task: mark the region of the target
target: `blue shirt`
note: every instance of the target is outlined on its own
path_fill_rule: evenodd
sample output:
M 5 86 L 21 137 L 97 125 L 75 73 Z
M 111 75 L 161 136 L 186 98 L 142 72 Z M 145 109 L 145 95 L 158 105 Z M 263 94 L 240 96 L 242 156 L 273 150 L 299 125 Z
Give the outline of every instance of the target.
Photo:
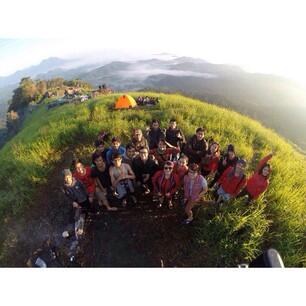
M 121 155 L 122 156 L 126 153 L 126 149 L 122 146 L 121 146 L 117 149 L 119 150 L 113 150 L 115 149 L 111 148 L 107 151 L 106 156 L 107 164 L 110 165 L 112 164 L 112 155 L 115 153 L 117 153 Z

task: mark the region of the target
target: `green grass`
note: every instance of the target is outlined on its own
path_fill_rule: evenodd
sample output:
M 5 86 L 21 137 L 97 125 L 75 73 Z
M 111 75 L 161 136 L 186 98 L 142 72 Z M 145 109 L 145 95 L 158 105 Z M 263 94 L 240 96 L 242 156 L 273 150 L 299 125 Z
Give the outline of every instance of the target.
M 0 182 L 1 186 L 0 197 L 0 218 L 2 219 L 8 214 L 15 214 L 17 218 L 27 207 L 40 185 L 47 183 L 48 176 L 67 148 L 82 143 L 86 152 L 92 150 L 92 144 L 101 129 L 107 130 L 113 135 L 119 135 L 125 144 L 130 137 L 132 128 L 137 127 L 144 129 L 153 118 L 160 118 L 162 127 L 166 127 L 170 118 L 175 117 L 186 136 L 191 136 L 198 126 L 205 126 L 208 130 L 207 137 L 212 137 L 220 143 L 223 149 L 230 143 L 234 143 L 238 154 L 249 160 L 248 174 L 252 173 L 259 159 L 272 150 L 276 153 L 271 162 L 273 169 L 269 190 L 252 206 L 247 207 L 237 200 L 222 208 L 220 212 L 214 213 L 213 207 L 200 209 L 194 228 L 193 243 L 194 251 L 201 252 L 201 248 L 209 248 L 211 254 L 209 263 L 198 260 L 194 265 L 232 266 L 241 261 L 249 261 L 261 252 L 262 248 L 273 247 L 280 251 L 286 266 L 306 266 L 306 260 L 304 244 L 305 228 L 306 169 L 304 157 L 283 139 L 257 122 L 235 112 L 178 95 L 151 94 L 160 97 L 160 105 L 151 108 L 120 111 L 109 111 L 119 93 L 98 98 L 79 105 L 65 105 L 48 111 L 43 104 L 25 121 L 23 130 L 0 150 Z M 129 93 L 134 96 L 143 95 L 150 95 L 150 93 Z M 212 217 L 208 218 L 209 213 Z

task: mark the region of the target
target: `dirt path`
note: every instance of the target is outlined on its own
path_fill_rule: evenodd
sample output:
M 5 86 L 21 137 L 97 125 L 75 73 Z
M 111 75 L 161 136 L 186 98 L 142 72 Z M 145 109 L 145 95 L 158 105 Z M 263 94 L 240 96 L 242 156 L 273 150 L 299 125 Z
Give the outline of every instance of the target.
M 173 210 L 168 210 L 167 208 L 157 209 L 149 199 L 135 207 L 115 212 L 104 212 L 100 215 L 92 217 L 86 226 L 86 234 L 80 244 L 80 255 L 77 259 L 79 265 L 89 267 L 157 267 L 190 266 L 194 265 L 187 258 L 185 253 L 191 236 L 191 227 L 181 225 L 183 210 L 177 207 Z M 63 178 L 61 173 L 62 169 L 70 165 L 74 153 L 70 150 L 64 154 L 61 162 L 57 164 L 53 172 L 50 176 L 49 185 L 40 187 L 33 201 L 24 212 L 22 217 L 9 219 L 5 227 L 5 240 L 2 246 L 5 252 L 1 260 L 1 266 L 20 267 L 25 267 L 29 256 L 37 249 L 42 246 L 44 240 L 49 236 L 62 252 L 70 242 L 62 238 L 61 234 L 73 221 L 69 202 L 60 190 Z M 61 266 L 69 266 L 67 258 L 61 258 Z

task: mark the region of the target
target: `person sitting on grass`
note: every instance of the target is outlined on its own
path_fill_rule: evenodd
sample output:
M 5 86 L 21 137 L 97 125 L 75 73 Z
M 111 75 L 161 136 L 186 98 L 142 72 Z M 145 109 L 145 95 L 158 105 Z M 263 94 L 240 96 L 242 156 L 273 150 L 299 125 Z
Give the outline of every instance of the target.
M 184 224 L 190 224 L 193 220 L 193 214 L 192 210 L 194 206 L 201 204 L 201 199 L 208 190 L 207 182 L 205 178 L 200 174 L 200 167 L 194 163 L 189 166 L 188 174 L 184 178 L 184 194 L 185 212 L 188 218 L 184 222 Z
M 115 207 L 111 207 L 108 200 L 108 195 L 111 189 L 111 182 L 109 174 L 109 170 L 107 168 L 105 160 L 103 159 L 103 155 L 100 153 L 94 153 L 92 159 L 92 161 L 94 165 L 91 170 L 91 177 L 95 180 L 96 186 L 95 193 L 98 200 L 100 206 L 104 206 L 110 211 L 114 211 L 118 209 Z
M 203 159 L 202 157 L 201 166 L 201 171 L 203 176 L 206 177 L 208 176 L 213 177 L 215 174 L 218 168 L 218 164 L 220 159 L 220 154 L 219 145 L 217 142 L 213 141 L 210 144 L 209 149 L 207 154 Z
M 169 123 L 169 126 L 167 130 L 166 131 L 166 136 L 165 140 L 173 146 L 176 147 L 180 148 L 181 152 L 186 141 L 184 135 L 181 130 L 177 127 L 177 124 L 176 119 L 172 118 Z
M 160 139 L 164 139 L 165 137 L 165 132 L 160 128 L 160 124 L 158 120 L 157 119 L 153 119 L 150 127 L 147 131 L 147 137 L 150 151 L 151 149 L 155 149 L 158 147 L 158 143 Z
M 75 159 L 72 164 L 75 169 L 74 173 L 73 171 L 73 176 L 78 180 L 82 182 L 86 188 L 86 189 L 88 196 L 89 201 L 92 206 L 94 197 L 95 189 L 95 183 L 91 176 L 91 168 L 88 166 L 84 166 L 83 162 L 79 159 Z
M 141 129 L 137 128 L 136 128 L 133 130 L 132 139 L 130 143 L 134 145 L 136 151 L 139 152 L 140 147 L 148 147 L 148 142 L 146 138 L 144 137 L 142 132 Z
M 213 180 L 209 183 L 209 188 L 211 188 L 216 183 L 223 173 L 228 167 L 235 167 L 236 164 L 238 160 L 238 158 L 236 155 L 234 145 L 230 144 L 229 144 L 225 153 L 220 159 L 218 163 L 218 167 Z
M 75 211 L 80 210 L 83 212 L 87 212 L 87 211 L 90 207 L 90 205 L 86 188 L 83 183 L 78 180 L 74 177 L 69 169 L 64 169 L 63 173 L 64 175 L 64 184 L 63 191 L 66 196 L 72 201 L 72 205 Z M 75 216 L 80 214 L 75 214 Z
M 222 202 L 226 202 L 233 198 L 237 196 L 246 183 L 246 177 L 244 173 L 244 170 L 246 166 L 246 161 L 242 159 L 239 159 L 234 167 L 230 167 L 225 170 L 222 175 L 219 179 L 217 183 L 216 196 L 216 203 L 218 204 Z
M 208 148 L 208 144 L 204 137 L 205 137 L 205 130 L 200 127 L 196 129 L 196 134 L 191 137 L 187 143 L 185 147 L 185 153 L 189 158 L 189 162 L 191 163 L 195 163 L 199 164 L 200 163 L 202 158 L 206 155 Z
M 164 165 L 166 161 L 171 160 L 172 156 L 177 154 L 181 151 L 179 150 L 181 149 L 174 147 L 167 148 L 167 144 L 165 140 L 161 139 L 158 143 L 158 147 L 159 148 L 150 150 L 150 153 L 158 163 L 159 169 L 163 169 Z
M 137 156 L 138 155 L 135 149 L 135 147 L 133 143 L 129 143 L 126 147 L 126 152 L 123 156 L 122 162 L 125 163 L 130 164 L 128 165 L 132 166 L 133 161 Z
M 258 199 L 259 196 L 266 191 L 269 185 L 269 177 L 272 169 L 270 164 L 266 163 L 272 158 L 273 154 L 271 153 L 262 159 L 258 164 L 254 173 L 247 181 L 246 187 L 241 191 L 237 197 L 242 197 L 247 196 L 247 202 Z
M 145 194 L 149 194 L 152 189 L 152 176 L 155 174 L 158 169 L 158 167 L 157 163 L 153 160 L 149 158 L 149 152 L 147 147 L 141 147 L 139 150 L 139 156 L 134 159 L 133 161 L 132 168 L 135 174 L 136 178 L 136 184 L 141 187 L 143 193 Z
M 182 154 L 178 161 L 174 163 L 174 170 L 172 171 L 178 175 L 180 183 L 180 185 L 183 185 L 184 177 L 188 172 L 188 162 L 189 160 L 187 156 L 183 154 Z
M 170 161 L 166 161 L 163 170 L 160 170 L 156 172 L 152 179 L 153 188 L 154 192 L 158 199 L 158 208 L 161 208 L 165 200 L 166 200 L 168 204 L 168 208 L 171 209 L 173 208 L 173 197 L 179 186 L 179 180 L 178 176 L 174 173 L 173 172 L 174 163 Z
M 106 160 L 106 156 L 108 151 L 108 148 L 105 147 L 105 142 L 102 140 L 96 140 L 94 144 L 96 149 L 94 153 L 98 153 L 102 154 L 103 159 Z
M 111 166 L 109 170 L 112 186 L 118 199 L 122 200 L 122 206 L 126 208 L 127 202 L 127 196 L 130 194 L 133 201 L 135 205 L 137 201 L 134 192 L 133 180 L 135 179 L 135 175 L 129 164 L 122 163 L 122 157 L 119 153 L 115 153 L 112 158 L 113 166 Z
M 110 166 L 112 162 L 112 156 L 117 153 L 121 155 L 122 156 L 124 155 L 126 151 L 124 147 L 122 145 L 121 147 L 121 142 L 119 137 L 113 137 L 111 143 L 111 147 L 108 151 L 106 155 L 106 159 L 108 166 Z

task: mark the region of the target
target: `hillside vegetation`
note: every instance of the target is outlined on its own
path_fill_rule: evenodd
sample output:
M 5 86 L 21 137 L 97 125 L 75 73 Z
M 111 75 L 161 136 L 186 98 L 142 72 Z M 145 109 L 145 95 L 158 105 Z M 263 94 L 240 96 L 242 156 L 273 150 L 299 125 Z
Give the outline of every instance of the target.
M 194 226 L 192 227 L 193 239 L 186 248 L 195 259 L 194 266 L 233 266 L 242 261 L 248 262 L 255 257 L 266 247 L 275 247 L 281 254 L 286 266 L 306 266 L 306 259 L 304 243 L 305 227 L 306 169 L 304 157 L 298 153 L 287 143 L 275 133 L 263 127 L 257 122 L 231 111 L 178 95 L 155 94 L 160 99 L 160 104 L 150 108 L 119 111 L 111 111 L 111 107 L 118 94 L 105 96 L 79 105 L 65 105 L 48 111 L 44 105 L 40 105 L 26 120 L 23 128 L 0 152 L 0 217 L 2 221 L 8 215 L 13 215 L 17 220 L 26 210 L 38 189 L 53 178 L 48 176 L 61 160 L 63 155 L 69 148 L 82 145 L 84 152 L 93 151 L 92 144 L 101 129 L 109 131 L 113 135 L 121 136 L 124 145 L 130 137 L 132 128 L 137 127 L 145 129 L 152 118 L 159 118 L 162 126 L 166 127 L 170 118 L 175 117 L 186 136 L 190 137 L 198 126 L 205 126 L 208 130 L 206 137 L 213 137 L 224 149 L 229 142 L 235 144 L 236 152 L 248 160 L 248 175 L 253 172 L 257 163 L 265 154 L 274 151 L 275 155 L 271 162 L 273 169 L 269 190 L 249 207 L 237 200 L 224 207 L 217 213 L 210 207 L 201 208 Z M 203 262 L 200 255 L 202 247 L 210 250 L 210 260 Z M 0 253 L 4 254 L 3 243 L 7 237 L 1 237 Z M 150 93 L 128 93 L 134 96 L 143 95 L 150 95 Z

